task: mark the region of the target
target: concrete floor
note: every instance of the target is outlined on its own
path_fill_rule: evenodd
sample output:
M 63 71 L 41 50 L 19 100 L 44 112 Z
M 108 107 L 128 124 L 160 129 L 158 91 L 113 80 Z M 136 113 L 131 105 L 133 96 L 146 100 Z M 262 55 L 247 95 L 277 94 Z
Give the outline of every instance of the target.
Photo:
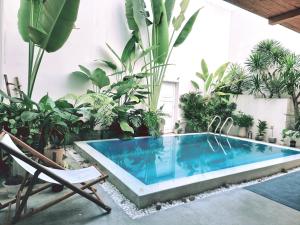
M 20 225 L 96 225 L 100 224 L 115 225 L 151 225 L 155 224 L 162 225 L 181 225 L 185 224 L 194 225 L 300 225 L 300 212 L 263 197 L 252 192 L 242 189 L 238 189 L 215 195 L 166 210 L 162 211 L 134 220 L 128 217 L 99 186 L 99 192 L 102 196 L 104 201 L 112 207 L 112 213 L 107 215 L 94 204 L 78 196 L 75 196 L 32 217 L 18 223 Z M 45 200 L 53 197 L 53 193 L 42 193 L 33 198 L 30 204 L 37 204 Z M 0 211 L 0 224 L 3 224 L 3 219 L 6 215 L 6 211 Z

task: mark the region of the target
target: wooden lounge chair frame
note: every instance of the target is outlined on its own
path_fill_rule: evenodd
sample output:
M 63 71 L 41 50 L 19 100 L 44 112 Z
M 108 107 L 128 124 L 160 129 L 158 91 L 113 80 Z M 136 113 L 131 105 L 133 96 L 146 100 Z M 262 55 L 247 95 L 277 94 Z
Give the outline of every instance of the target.
M 7 153 L 14 156 L 28 164 L 36 169 L 36 171 L 33 176 L 27 172 L 19 189 L 15 197 L 15 198 L 4 204 L 0 204 L 0 210 L 9 207 L 9 210 L 13 204 L 16 204 L 15 214 L 10 222 L 15 223 L 24 218 L 31 216 L 48 208 L 76 194 L 78 194 L 94 203 L 104 209 L 107 213 L 111 213 L 111 208 L 102 202 L 96 191 L 92 186 L 98 183 L 104 182 L 109 176 L 100 171 L 101 175 L 100 177 L 88 183 L 81 183 L 80 188 L 74 185 L 63 179 L 39 164 L 35 161 L 25 155 L 21 154 L 13 149 L 7 146 L 0 142 L 0 149 L 5 151 Z M 35 209 L 27 210 L 27 202 L 29 197 L 42 191 L 52 186 L 52 184 L 48 183 L 36 189 L 33 189 L 38 177 L 42 173 L 43 173 L 59 183 L 59 184 L 63 185 L 71 190 L 71 192 L 67 193 L 62 196 L 51 201 Z M 57 169 L 65 169 L 40 153 L 16 137 L 6 131 L 2 131 L 0 134 L 0 137 L 4 135 L 4 134 L 8 134 L 15 144 L 21 146 L 23 150 L 28 153 L 40 160 L 48 166 L 53 167 Z M 28 185 L 25 194 L 21 195 L 26 185 Z M 88 189 L 91 191 L 91 195 L 83 190 Z M 92 193 L 95 197 L 91 196 Z

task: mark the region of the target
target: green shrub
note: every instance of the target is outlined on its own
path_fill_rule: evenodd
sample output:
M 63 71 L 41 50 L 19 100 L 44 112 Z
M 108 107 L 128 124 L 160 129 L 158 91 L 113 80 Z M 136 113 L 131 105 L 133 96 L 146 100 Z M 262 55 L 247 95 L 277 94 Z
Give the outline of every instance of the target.
M 208 118 L 205 117 L 207 116 L 206 109 L 206 103 L 204 98 L 199 93 L 191 92 L 192 93 L 187 93 L 181 96 L 180 99 L 180 108 L 182 109 L 183 115 L 184 120 L 185 118 L 186 124 L 186 129 L 185 127 L 186 132 L 198 132 L 206 130 Z
M 248 115 L 242 112 L 237 113 L 239 114 L 234 115 L 235 126 L 236 125 L 240 126 L 238 127 L 243 127 L 247 128 L 253 126 L 253 117 L 250 115 Z
M 209 123 L 215 115 L 219 115 L 222 119 L 224 121 L 227 117 L 231 117 L 236 108 L 236 104 L 230 102 L 224 98 L 217 96 L 210 98 L 203 98 L 201 94 L 194 92 L 189 93 L 185 94 L 180 97 L 180 107 L 183 113 L 183 117 L 186 123 L 185 132 L 199 132 L 206 131 Z

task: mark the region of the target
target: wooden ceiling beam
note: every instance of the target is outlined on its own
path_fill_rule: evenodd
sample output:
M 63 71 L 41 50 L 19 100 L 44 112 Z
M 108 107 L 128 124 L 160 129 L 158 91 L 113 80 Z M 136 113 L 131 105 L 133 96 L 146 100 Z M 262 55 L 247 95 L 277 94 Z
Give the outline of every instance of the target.
M 281 23 L 298 16 L 300 16 L 300 8 L 298 8 L 293 10 L 274 16 L 273 16 L 267 19 L 269 19 L 269 24 L 273 25 L 277 24 L 281 24 Z

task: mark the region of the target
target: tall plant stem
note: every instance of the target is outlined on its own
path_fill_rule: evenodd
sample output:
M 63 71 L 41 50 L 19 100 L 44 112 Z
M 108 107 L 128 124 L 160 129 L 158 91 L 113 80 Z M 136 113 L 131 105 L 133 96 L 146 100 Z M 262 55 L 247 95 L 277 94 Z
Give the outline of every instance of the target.
M 163 80 L 165 76 L 166 70 L 174 47 L 172 44 L 172 46 L 165 61 L 163 66 L 161 68 L 157 67 L 157 73 L 158 79 L 152 84 L 153 88 L 153 92 L 151 92 L 152 97 L 151 100 L 150 106 L 150 110 L 153 111 L 157 110 L 160 93 Z M 169 46 L 171 45 L 174 37 L 175 31 L 174 29 L 173 31 L 169 42 Z
M 28 72 L 27 89 L 27 93 L 29 96 L 30 90 L 31 76 L 33 63 L 34 57 L 34 48 L 35 48 L 34 44 L 30 41 L 29 40 L 28 49 L 29 49 L 28 54 L 29 52 L 28 59 Z
M 28 72 L 27 89 L 27 93 L 29 96 L 30 90 L 30 85 L 32 77 L 31 76 L 33 64 L 34 58 L 34 50 L 35 46 L 33 42 L 30 40 L 29 39 L 28 46 Z M 34 24 L 34 4 L 33 0 L 30 0 L 30 26 L 33 26 L 37 24 Z
M 29 91 L 28 95 L 30 99 L 32 96 L 32 94 L 33 90 L 37 75 L 39 69 L 44 53 L 45 50 L 40 48 L 36 57 L 33 69 L 31 75 L 30 73 L 30 78 L 31 82 L 29 84 Z

